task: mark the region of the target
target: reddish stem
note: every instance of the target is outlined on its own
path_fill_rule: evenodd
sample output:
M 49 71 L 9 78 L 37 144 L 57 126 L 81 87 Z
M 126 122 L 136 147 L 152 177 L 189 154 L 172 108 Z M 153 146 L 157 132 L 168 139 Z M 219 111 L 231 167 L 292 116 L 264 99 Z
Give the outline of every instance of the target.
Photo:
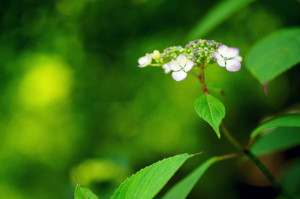
M 204 73 L 204 66 L 202 66 L 200 67 L 201 71 L 200 74 L 196 76 L 200 81 L 202 88 L 202 89 L 205 94 L 209 94 L 209 92 L 206 85 L 204 78 L 205 78 Z

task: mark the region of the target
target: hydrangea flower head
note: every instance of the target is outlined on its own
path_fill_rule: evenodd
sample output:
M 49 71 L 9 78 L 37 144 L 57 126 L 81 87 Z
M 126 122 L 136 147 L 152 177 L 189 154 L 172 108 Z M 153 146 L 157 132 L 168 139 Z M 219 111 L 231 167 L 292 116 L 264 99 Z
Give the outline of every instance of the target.
M 150 53 L 149 55 L 148 53 L 144 56 L 139 58 L 138 61 L 139 64 L 138 67 L 145 67 L 149 65 L 149 63 L 150 65 L 152 61 L 152 57 Z
M 215 63 L 216 61 L 212 55 L 212 53 L 216 51 L 221 44 L 221 43 L 212 40 L 196 39 L 198 40 L 191 41 L 187 44 L 185 46 L 188 58 L 192 60 L 196 65 L 211 64 Z
M 172 74 L 173 79 L 177 81 L 181 81 L 186 78 L 187 74 L 187 72 L 191 70 L 193 68 L 194 62 L 187 58 L 184 54 L 180 54 L 177 58 L 176 60 L 173 60 L 168 63 L 169 68 L 173 71 L 174 71 Z
M 239 54 L 239 48 L 229 47 L 213 40 L 198 39 L 193 41 L 188 42 L 185 46 L 173 46 L 165 48 L 163 51 L 155 50 L 151 53 L 148 53 L 144 56 L 138 59 L 139 67 L 145 67 L 149 65 L 156 67 L 161 67 L 166 74 L 172 72 L 172 78 L 177 81 L 182 81 L 187 77 L 187 73 L 193 68 L 197 68 L 201 71 L 213 64 L 217 63 L 220 67 L 226 67 L 227 70 L 231 72 L 240 71 L 242 58 Z M 194 75 L 197 76 L 197 72 L 195 71 Z
M 239 49 L 237 48 L 232 47 L 228 47 L 225 45 L 220 45 L 217 51 L 214 52 L 213 55 L 216 59 L 219 66 L 224 67 L 226 67 L 227 70 L 231 72 L 235 72 L 240 70 L 241 66 L 242 57 L 240 56 L 239 55 Z

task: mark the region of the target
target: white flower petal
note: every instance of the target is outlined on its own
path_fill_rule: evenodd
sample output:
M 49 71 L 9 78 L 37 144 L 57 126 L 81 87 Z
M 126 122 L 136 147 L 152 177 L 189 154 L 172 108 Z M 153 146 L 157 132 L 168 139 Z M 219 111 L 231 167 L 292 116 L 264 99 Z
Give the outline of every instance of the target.
M 190 71 L 193 67 L 194 66 L 194 62 L 191 60 L 187 59 L 186 66 L 185 64 L 184 71 L 186 72 Z
M 147 63 L 147 59 L 148 60 L 146 56 L 142 57 L 141 56 L 138 60 L 139 65 L 140 64 L 144 64 Z
M 165 74 L 169 73 L 171 70 L 168 65 L 169 64 L 165 64 L 161 67 L 165 70 Z
M 226 62 L 224 58 L 219 58 L 221 59 L 217 59 L 217 62 L 219 66 L 224 67 L 226 66 Z
M 228 47 L 225 45 L 220 45 L 218 49 L 218 51 L 223 57 L 225 53 L 226 54 Z
M 138 67 L 144 67 L 148 65 L 152 62 L 151 55 L 150 54 L 146 54 L 146 56 L 142 57 L 139 58 L 138 61 L 139 64 Z
M 181 81 L 186 78 L 187 74 L 186 72 L 182 71 L 176 71 L 178 72 L 173 72 L 172 74 L 172 78 L 177 81 Z
M 214 51 L 216 52 L 213 52 L 212 56 L 213 54 L 213 58 L 214 57 L 218 60 L 219 59 L 223 59 L 223 58 L 218 51 Z
M 181 67 L 184 67 L 186 65 L 187 59 L 185 55 L 184 54 L 180 54 L 177 58 L 177 61 Z
M 239 56 L 235 56 L 234 59 L 240 62 L 243 60 L 241 56 L 237 55 Z
M 173 60 L 171 61 L 168 63 L 167 63 L 170 69 L 174 71 L 179 71 L 181 68 L 178 63 L 177 61 Z
M 237 48 L 232 47 L 228 47 L 226 51 L 222 55 L 227 58 L 232 58 L 238 55 L 239 53 L 239 49 Z
M 232 59 L 234 60 L 227 60 L 226 63 L 226 69 L 231 72 L 235 72 L 240 70 L 241 66 L 241 63 L 239 61 Z

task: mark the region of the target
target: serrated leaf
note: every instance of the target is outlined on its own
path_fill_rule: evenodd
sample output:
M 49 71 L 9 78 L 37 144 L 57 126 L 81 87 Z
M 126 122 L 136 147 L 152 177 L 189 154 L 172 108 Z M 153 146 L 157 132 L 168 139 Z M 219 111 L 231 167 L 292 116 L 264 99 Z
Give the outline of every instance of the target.
M 223 104 L 217 99 L 214 97 L 210 95 L 204 95 L 202 96 L 196 100 L 195 105 L 195 109 L 197 114 L 212 126 L 218 137 L 220 138 L 221 134 L 220 136 L 219 126 L 222 120 L 225 116 L 225 108 Z
M 250 51 L 247 56 L 246 62 L 249 69 L 255 77 L 259 80 L 262 85 L 266 83 L 295 65 L 300 62 L 300 28 L 290 28 L 281 30 L 271 35 L 266 37 L 258 42 Z
M 225 1 L 220 1 L 212 8 L 209 11 L 205 16 L 201 17 L 201 20 L 194 27 L 188 35 L 187 38 L 189 40 L 196 38 L 201 38 L 215 28 L 224 21 L 226 20 L 234 14 L 241 9 L 245 7 L 250 3 L 256 1 L 254 0 L 223 0 Z
M 81 185 L 78 185 L 75 190 L 75 199 L 98 199 L 98 197 L 88 189 L 80 186 Z
M 163 199 L 185 199 L 188 195 L 192 189 L 203 175 L 208 168 L 213 164 L 218 161 L 218 158 L 216 157 L 212 157 L 206 161 L 193 171 L 193 172 L 183 179 L 168 191 L 162 198 Z
M 112 199 L 150 199 L 154 197 L 162 188 L 187 159 L 192 156 L 185 154 L 180 154 L 182 155 L 177 155 L 160 161 L 153 164 L 141 170 L 129 178 L 119 187 L 111 198 Z
M 258 136 L 266 130 L 278 127 L 300 127 L 300 114 L 290 114 L 292 115 L 287 115 L 275 118 L 268 121 L 259 126 L 255 129 L 252 132 L 250 136 L 253 139 Z
M 264 134 L 255 140 L 255 141 L 251 147 L 251 151 L 256 154 L 264 154 L 277 151 L 283 150 L 300 145 L 300 128 L 294 128 L 288 127 L 281 128 L 283 127 L 275 129 L 272 131 Z

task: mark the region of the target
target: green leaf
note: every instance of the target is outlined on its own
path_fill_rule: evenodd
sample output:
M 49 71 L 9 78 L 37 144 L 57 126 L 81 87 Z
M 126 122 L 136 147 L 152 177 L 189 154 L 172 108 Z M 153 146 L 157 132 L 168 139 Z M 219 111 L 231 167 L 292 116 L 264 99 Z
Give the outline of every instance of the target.
M 286 127 L 282 128 L 282 127 L 274 130 L 261 136 L 255 141 L 251 147 L 251 151 L 256 154 L 264 154 L 277 151 L 283 150 L 300 145 L 300 128 L 296 128 Z
M 295 65 L 300 62 L 300 28 L 290 28 L 281 30 L 259 41 L 250 51 L 247 56 L 246 62 L 249 69 L 255 77 L 259 80 L 262 85 L 266 83 Z
M 266 130 L 278 127 L 300 127 L 300 114 L 294 114 L 290 115 L 287 115 L 272 119 L 264 123 L 253 130 L 250 136 L 253 139 L 258 136 Z
M 234 14 L 241 9 L 245 7 L 250 3 L 256 1 L 254 0 L 225 0 L 223 1 L 219 1 L 219 3 L 211 9 L 209 11 L 204 17 L 201 17 L 201 20 L 195 26 L 187 36 L 187 40 L 191 40 L 197 38 L 201 38 L 215 28 L 224 21 L 226 20 Z
M 218 161 L 218 158 L 217 157 L 213 157 L 209 159 L 202 164 L 190 174 L 186 177 L 183 179 L 167 192 L 162 198 L 163 199 L 182 199 L 186 198 L 192 189 L 199 180 L 203 175 L 208 168 L 213 164 Z
M 98 199 L 98 197 L 88 189 L 80 186 L 81 185 L 78 185 L 75 190 L 75 199 Z
M 284 190 L 293 196 L 293 198 L 298 199 L 300 199 L 300 160 L 299 158 L 295 160 L 291 162 L 290 162 L 287 168 L 285 168 L 285 172 L 283 173 L 282 180 L 282 185 Z M 277 199 L 286 199 L 286 197 L 282 195 L 276 198 Z
M 296 194 L 297 193 L 299 197 L 300 195 L 300 160 L 299 158 L 297 159 L 291 163 L 290 163 L 288 168 L 284 174 L 283 177 L 282 184 L 286 191 L 287 191 L 292 194 Z
M 195 103 L 195 109 L 197 114 L 212 126 L 218 137 L 220 138 L 221 134 L 220 136 L 219 126 L 222 120 L 225 116 L 225 108 L 224 106 L 219 100 L 212 96 L 207 94 L 208 95 L 204 95 L 197 99 Z
M 147 167 L 138 172 L 129 178 L 119 187 L 111 198 L 112 199 L 149 199 L 154 197 L 162 188 L 174 174 L 191 155 L 184 154 L 179 155 L 162 160 Z

